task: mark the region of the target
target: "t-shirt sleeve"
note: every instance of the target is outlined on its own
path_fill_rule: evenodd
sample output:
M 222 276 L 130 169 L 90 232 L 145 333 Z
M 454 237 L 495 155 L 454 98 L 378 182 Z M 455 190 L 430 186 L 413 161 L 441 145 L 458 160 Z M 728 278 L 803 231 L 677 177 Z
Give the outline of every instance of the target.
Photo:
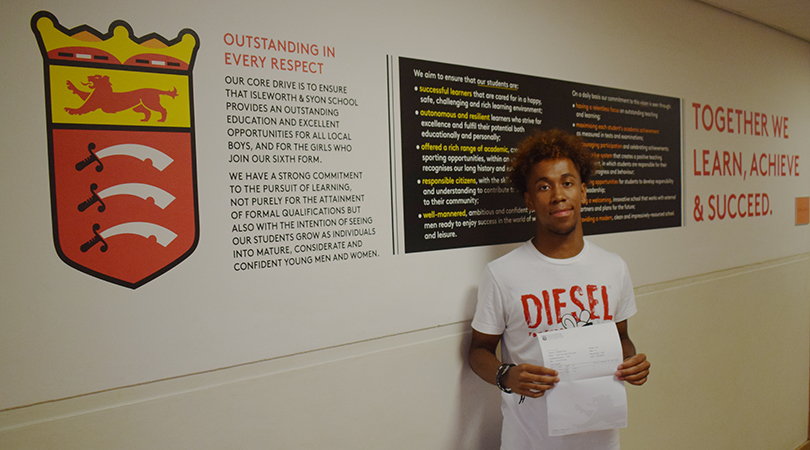
M 637 311 L 633 285 L 628 268 L 625 262 L 622 260 L 621 298 L 614 318 L 614 322 L 620 322 L 626 320 L 635 314 Z
M 476 309 L 472 324 L 472 328 L 481 333 L 492 335 L 502 335 L 505 329 L 506 323 L 502 293 L 488 265 L 483 272 L 478 290 L 478 296 Z

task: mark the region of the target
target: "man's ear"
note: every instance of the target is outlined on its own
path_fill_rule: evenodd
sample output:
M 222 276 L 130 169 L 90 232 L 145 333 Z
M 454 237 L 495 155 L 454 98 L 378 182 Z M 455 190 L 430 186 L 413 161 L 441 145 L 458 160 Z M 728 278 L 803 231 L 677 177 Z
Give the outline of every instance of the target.
M 532 199 L 528 191 L 524 193 L 524 201 L 529 211 L 533 211 L 535 210 Z
M 582 204 L 585 205 L 588 203 L 587 194 L 587 187 L 585 183 L 583 183 L 585 182 L 581 183 L 582 197 Z

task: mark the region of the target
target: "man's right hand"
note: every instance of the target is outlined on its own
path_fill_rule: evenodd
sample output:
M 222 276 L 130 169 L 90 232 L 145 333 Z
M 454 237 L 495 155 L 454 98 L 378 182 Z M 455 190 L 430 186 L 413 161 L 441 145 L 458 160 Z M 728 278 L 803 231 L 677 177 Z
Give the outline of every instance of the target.
M 511 368 L 502 379 L 502 384 L 506 387 L 510 389 L 516 394 L 532 398 L 537 398 L 542 397 L 547 390 L 552 389 L 559 380 L 557 371 L 541 366 L 526 364 L 521 364 Z

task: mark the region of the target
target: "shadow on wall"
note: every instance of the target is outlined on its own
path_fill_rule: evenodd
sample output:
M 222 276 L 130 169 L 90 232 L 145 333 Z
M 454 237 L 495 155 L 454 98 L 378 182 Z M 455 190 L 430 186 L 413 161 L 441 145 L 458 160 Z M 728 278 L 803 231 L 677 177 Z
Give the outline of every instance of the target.
M 468 354 L 471 337 L 471 328 L 463 336 L 460 342 L 459 354 L 462 362 L 458 384 L 456 418 L 455 431 L 449 435 L 455 440 L 446 444 L 444 448 L 459 450 L 487 450 L 500 447 L 500 438 L 502 419 L 500 408 L 500 393 L 498 389 L 482 380 L 469 368 Z M 473 288 L 468 295 L 467 306 L 469 310 L 474 311 L 477 295 L 477 288 Z

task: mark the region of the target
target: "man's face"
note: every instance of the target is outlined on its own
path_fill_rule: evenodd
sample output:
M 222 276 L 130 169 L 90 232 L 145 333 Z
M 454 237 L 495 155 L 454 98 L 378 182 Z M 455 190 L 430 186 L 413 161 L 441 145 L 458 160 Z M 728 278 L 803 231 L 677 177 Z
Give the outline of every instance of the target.
M 530 210 L 534 210 L 538 226 L 554 234 L 565 235 L 572 233 L 581 222 L 580 208 L 586 197 L 586 186 L 581 180 L 578 170 L 571 160 L 567 158 L 547 159 L 535 164 L 530 173 L 528 180 L 527 192 L 523 195 L 527 206 Z

